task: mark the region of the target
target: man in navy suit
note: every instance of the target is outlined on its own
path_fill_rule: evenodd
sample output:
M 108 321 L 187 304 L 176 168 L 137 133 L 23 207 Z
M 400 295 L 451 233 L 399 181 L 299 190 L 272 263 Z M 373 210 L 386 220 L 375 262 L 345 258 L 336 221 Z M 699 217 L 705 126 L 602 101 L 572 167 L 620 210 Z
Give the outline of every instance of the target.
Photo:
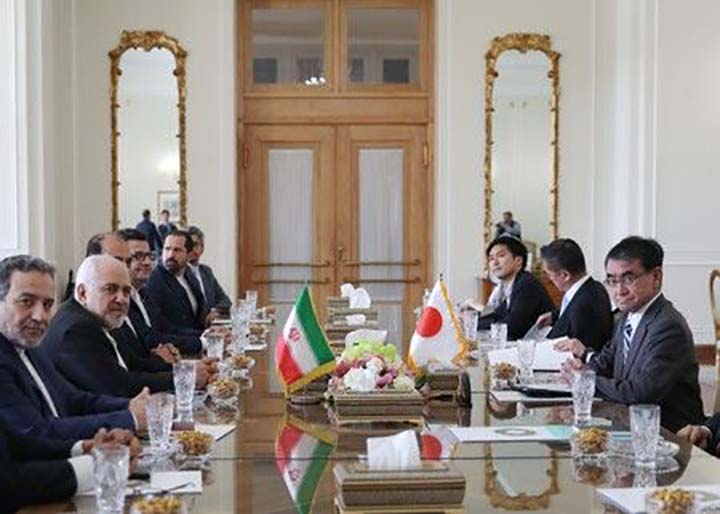
M 499 281 L 478 321 L 478 329 L 487 331 L 493 323 L 506 323 L 508 341 L 522 338 L 542 314 L 553 310 L 553 304 L 543 285 L 530 273 L 524 270 L 527 264 L 527 249 L 519 239 L 511 236 L 500 236 L 492 241 L 486 251 L 490 273 Z
M 146 386 L 151 392 L 168 390 L 174 387 L 172 372 L 155 372 L 141 371 L 134 361 L 134 356 L 130 354 L 131 360 L 126 361 L 119 352 L 117 342 L 109 332 L 123 325 L 128 312 L 131 285 L 127 267 L 108 255 L 95 255 L 85 259 L 78 269 L 75 297 L 62 305 L 50 324 L 41 350 L 47 355 L 61 374 L 79 388 L 97 393 L 128 397 L 138 394 Z M 204 387 L 210 377 L 210 368 L 198 365 L 196 379 L 197 387 Z
M 220 315 L 227 315 L 232 305 L 231 301 L 216 278 L 210 266 L 199 262 L 204 252 L 204 248 L 205 236 L 201 229 L 195 226 L 191 226 L 186 230 L 193 242 L 193 249 L 190 251 L 188 259 L 188 266 L 197 279 L 209 309 Z
M 50 362 L 36 350 L 48 326 L 54 301 L 54 268 L 43 260 L 20 254 L 0 261 L 0 392 L 0 423 L 20 434 L 67 439 L 90 438 L 102 427 L 146 430 L 145 410 L 147 399 L 147 390 L 129 401 L 124 398 L 95 395 L 79 390 L 58 374 Z
M 566 337 L 579 340 L 585 346 L 595 351 L 600 350 L 612 336 L 613 320 L 609 296 L 604 286 L 595 280 L 587 273 L 584 256 L 578 244 L 571 239 L 558 239 L 540 249 L 540 253 L 544 270 L 548 277 L 558 289 L 564 293 L 560 309 L 542 315 L 538 320 L 538 326 L 552 325 L 548 338 Z
M 148 208 L 142 211 L 142 220 L 136 225 L 136 229 L 145 235 L 156 255 L 160 253 L 162 248 L 162 239 L 157 227 L 151 219 L 151 212 Z
M 199 336 L 204 330 L 211 320 L 210 312 L 197 279 L 187 266 L 189 253 L 193 250 L 193 241 L 186 231 L 175 230 L 165 237 L 161 261 L 152 272 L 146 285 L 145 289 L 152 302 L 159 308 L 160 323 L 166 327 L 172 327 L 175 333 L 191 334 Z
M 130 305 L 126 324 L 130 326 L 135 337 L 131 344 L 142 345 L 145 353 L 152 352 L 161 356 L 166 360 L 177 356 L 179 352 L 186 354 L 199 354 L 202 347 L 200 339 L 197 335 L 190 334 L 186 335 L 172 332 L 172 327 L 163 326 L 159 311 L 143 288 L 147 282 L 153 269 L 153 263 L 148 242 L 144 235 L 137 230 L 125 229 L 118 234 L 126 241 L 129 250 L 130 260 L 129 272 L 133 288 L 131 292 Z

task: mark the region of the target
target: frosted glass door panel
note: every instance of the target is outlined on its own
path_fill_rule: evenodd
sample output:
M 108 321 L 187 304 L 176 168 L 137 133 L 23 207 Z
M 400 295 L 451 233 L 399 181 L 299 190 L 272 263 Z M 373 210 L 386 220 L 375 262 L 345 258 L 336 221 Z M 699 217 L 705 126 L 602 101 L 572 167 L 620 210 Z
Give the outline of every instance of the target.
M 309 149 L 276 149 L 268 150 L 269 214 L 269 247 L 270 261 L 274 263 L 311 263 L 313 259 L 313 175 L 314 151 Z M 303 281 L 312 279 L 312 267 L 272 266 L 270 273 L 270 280 L 290 280 Z M 303 284 L 271 284 L 270 291 L 271 302 L 294 301 Z
M 401 318 L 404 287 L 403 282 L 391 283 L 362 283 L 366 279 L 385 280 L 402 280 L 404 276 L 404 268 L 400 264 L 404 259 L 403 224 L 404 226 L 403 207 L 404 150 L 400 148 L 377 148 L 375 149 L 360 149 L 358 157 L 359 211 L 358 239 L 359 243 L 358 257 L 361 262 L 395 262 L 399 265 L 361 265 L 359 270 L 360 284 L 369 291 L 374 303 L 378 304 L 381 325 L 390 330 L 389 340 L 402 347 L 400 339 L 402 328 Z

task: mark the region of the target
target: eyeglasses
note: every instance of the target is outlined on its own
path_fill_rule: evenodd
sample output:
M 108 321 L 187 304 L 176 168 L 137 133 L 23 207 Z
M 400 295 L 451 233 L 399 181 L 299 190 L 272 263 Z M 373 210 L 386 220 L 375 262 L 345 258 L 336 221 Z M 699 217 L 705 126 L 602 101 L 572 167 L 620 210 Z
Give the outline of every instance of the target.
M 127 258 L 123 258 L 119 256 L 113 256 L 116 260 L 126 265 L 127 266 L 129 266 L 131 262 L 131 257 Z
M 131 259 L 137 261 L 142 261 L 146 259 L 148 259 L 152 260 L 152 256 L 153 256 L 152 252 L 137 252 L 131 255 Z
M 604 281 L 605 285 L 610 288 L 615 288 L 621 285 L 625 287 L 631 287 L 643 276 L 650 274 L 654 270 L 650 270 L 639 274 L 630 273 L 630 272 L 624 274 L 619 277 L 608 276 Z

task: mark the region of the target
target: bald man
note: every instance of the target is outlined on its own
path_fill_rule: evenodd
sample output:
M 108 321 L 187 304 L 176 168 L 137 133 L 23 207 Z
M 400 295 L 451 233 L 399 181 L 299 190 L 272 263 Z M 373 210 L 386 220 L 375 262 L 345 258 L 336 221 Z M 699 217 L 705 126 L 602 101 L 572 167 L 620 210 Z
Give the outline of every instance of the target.
M 110 332 L 122 326 L 128 313 L 131 285 L 129 274 L 125 264 L 108 255 L 94 255 L 85 259 L 78 269 L 74 297 L 62 304 L 49 326 L 41 351 L 53 362 L 58 371 L 77 387 L 87 391 L 131 398 L 147 387 L 153 392 L 173 389 L 172 372 L 156 372 L 134 371 L 133 361 L 126 362 L 118 350 L 116 341 Z M 198 367 L 197 386 L 204 387 L 208 378 L 207 369 Z

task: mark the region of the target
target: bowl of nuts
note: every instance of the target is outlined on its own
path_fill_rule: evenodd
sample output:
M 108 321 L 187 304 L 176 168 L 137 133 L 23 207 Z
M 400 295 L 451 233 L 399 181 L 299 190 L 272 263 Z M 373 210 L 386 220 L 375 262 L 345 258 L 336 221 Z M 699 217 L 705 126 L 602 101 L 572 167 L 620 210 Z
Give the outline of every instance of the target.
M 213 436 L 207 433 L 193 430 L 180 432 L 176 435 L 176 440 L 180 448 L 180 460 L 192 463 L 204 464 L 207 460 L 212 450 L 214 442 Z
M 517 376 L 518 370 L 514 365 L 506 362 L 501 362 L 491 366 L 491 376 L 492 380 L 491 389 L 508 389 Z
M 216 406 L 226 408 L 235 408 L 237 405 L 237 396 L 241 388 L 233 378 L 219 378 L 211 382 L 207 387 L 207 395 L 210 401 Z
M 238 354 L 232 356 L 229 360 L 232 366 L 236 370 L 249 370 L 254 366 L 256 362 L 254 358 L 242 354 Z
M 163 496 L 150 496 L 134 501 L 131 505 L 130 510 L 130 514 L 185 514 L 187 511 L 185 504 L 177 496 L 171 495 L 165 495 Z
M 661 488 L 650 492 L 646 497 L 646 512 L 649 514 L 695 514 L 701 512 L 701 505 L 698 497 L 694 492 L 679 488 Z
M 597 460 L 602 459 L 606 456 L 610 435 L 608 431 L 604 429 L 596 427 L 578 429 L 571 437 L 572 456 L 593 460 Z

